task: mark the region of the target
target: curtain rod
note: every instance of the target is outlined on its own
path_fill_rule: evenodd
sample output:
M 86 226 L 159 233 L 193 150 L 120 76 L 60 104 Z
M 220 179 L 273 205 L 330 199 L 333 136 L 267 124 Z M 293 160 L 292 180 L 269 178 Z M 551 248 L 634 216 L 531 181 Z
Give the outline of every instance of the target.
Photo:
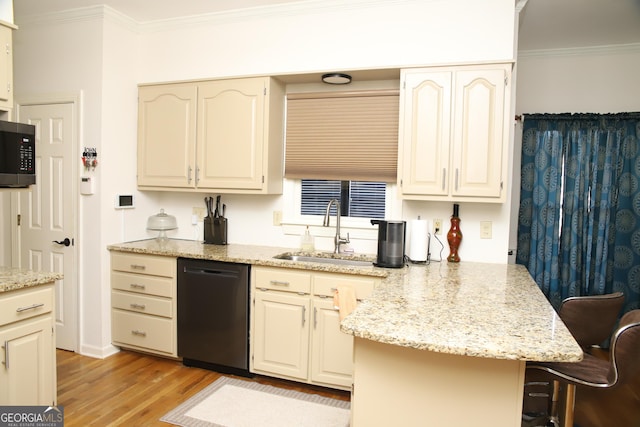
M 527 117 L 538 120 L 542 119 L 555 120 L 561 120 L 592 119 L 592 120 L 604 118 L 631 119 L 636 119 L 640 118 L 640 112 L 621 112 L 619 113 L 536 113 L 526 114 Z M 523 121 L 525 114 L 521 115 L 515 115 L 515 121 Z

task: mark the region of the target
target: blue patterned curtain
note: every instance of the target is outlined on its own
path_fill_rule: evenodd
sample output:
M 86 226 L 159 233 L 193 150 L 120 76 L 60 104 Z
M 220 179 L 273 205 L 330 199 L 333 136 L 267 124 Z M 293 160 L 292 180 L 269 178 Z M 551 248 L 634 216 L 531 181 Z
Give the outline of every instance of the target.
M 593 295 L 622 291 L 626 296 L 624 312 L 640 307 L 640 113 L 598 115 L 592 114 L 545 114 L 525 116 L 523 133 L 517 263 L 525 265 L 536 282 L 553 305 L 558 308 L 562 300 L 570 296 Z

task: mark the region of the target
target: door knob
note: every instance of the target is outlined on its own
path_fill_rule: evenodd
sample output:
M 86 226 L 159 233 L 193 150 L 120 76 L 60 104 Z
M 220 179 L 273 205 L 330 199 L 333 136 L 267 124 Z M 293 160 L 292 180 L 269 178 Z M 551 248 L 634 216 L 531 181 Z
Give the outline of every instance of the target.
M 68 238 L 63 238 L 65 239 L 61 241 L 53 240 L 54 243 L 61 245 L 67 246 L 67 247 L 71 245 L 71 240 Z

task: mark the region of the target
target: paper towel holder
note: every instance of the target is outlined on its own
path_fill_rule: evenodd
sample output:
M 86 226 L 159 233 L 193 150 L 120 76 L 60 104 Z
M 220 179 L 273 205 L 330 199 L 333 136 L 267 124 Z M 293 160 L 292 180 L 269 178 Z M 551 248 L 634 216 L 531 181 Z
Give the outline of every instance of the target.
M 429 232 L 428 222 L 420 219 L 420 215 L 416 220 L 412 220 L 411 225 L 411 230 L 410 235 L 411 237 L 407 259 L 413 264 L 426 264 L 430 262 L 431 253 L 430 252 L 430 243 L 431 235 Z M 419 222 L 421 226 L 420 230 L 415 230 Z M 415 241 L 419 238 L 420 242 Z

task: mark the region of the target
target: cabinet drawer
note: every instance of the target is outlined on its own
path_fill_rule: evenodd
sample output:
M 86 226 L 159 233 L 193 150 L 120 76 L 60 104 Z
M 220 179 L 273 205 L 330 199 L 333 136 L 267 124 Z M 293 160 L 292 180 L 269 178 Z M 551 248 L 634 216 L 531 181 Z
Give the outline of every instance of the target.
M 174 342 L 173 338 L 175 334 L 172 320 L 168 319 L 114 309 L 112 312 L 112 335 L 114 344 L 129 345 L 147 349 L 159 351 L 167 353 L 174 353 Z
M 120 309 L 170 318 L 173 316 L 172 301 L 169 299 L 153 297 L 117 291 L 112 291 L 112 307 Z
M 127 273 L 115 271 L 111 272 L 111 284 L 113 289 L 128 291 L 142 294 L 153 295 L 172 298 L 174 294 L 174 279 L 170 278 Z
M 143 255 L 124 253 L 113 252 L 111 258 L 111 264 L 112 270 L 137 273 L 158 276 L 162 276 L 171 278 L 176 277 L 176 258 L 150 255 Z
M 338 286 L 347 286 L 352 287 L 355 291 L 357 299 L 361 300 L 367 298 L 372 292 L 378 279 L 361 276 L 348 276 L 336 274 L 315 274 L 313 282 L 313 291 L 314 295 L 333 296 Z
M 52 312 L 54 299 L 52 286 L 46 286 L 44 287 L 34 287 L 0 294 L 0 326 L 4 325 Z
M 269 289 L 275 290 L 309 294 L 311 287 L 311 276 L 308 272 L 300 271 L 295 271 L 273 268 L 254 268 L 254 288 Z

